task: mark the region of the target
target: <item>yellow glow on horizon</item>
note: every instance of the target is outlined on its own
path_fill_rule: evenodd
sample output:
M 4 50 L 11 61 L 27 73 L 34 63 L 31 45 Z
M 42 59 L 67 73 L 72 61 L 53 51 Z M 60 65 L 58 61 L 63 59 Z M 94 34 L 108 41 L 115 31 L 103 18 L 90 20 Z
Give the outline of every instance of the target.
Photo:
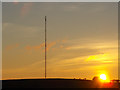
M 99 55 L 95 55 L 89 56 L 86 60 L 86 61 L 95 60 L 107 60 L 111 58 L 107 55 L 109 54 L 97 54 Z

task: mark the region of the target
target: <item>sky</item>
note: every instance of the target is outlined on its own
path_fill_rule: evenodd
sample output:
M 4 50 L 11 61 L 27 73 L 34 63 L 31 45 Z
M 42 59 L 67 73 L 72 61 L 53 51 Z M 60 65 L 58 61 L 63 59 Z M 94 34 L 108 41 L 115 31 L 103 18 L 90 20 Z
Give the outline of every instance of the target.
M 28 78 L 44 78 L 45 62 L 45 53 L 44 49 L 45 49 L 44 45 L 45 37 L 45 21 L 44 19 L 47 15 L 47 78 L 83 78 L 92 79 L 93 77 L 104 73 L 111 79 L 118 79 L 118 11 L 117 2 L 95 3 L 96 2 L 87 3 L 89 2 L 84 3 L 80 2 L 79 3 L 71 2 L 73 3 L 68 2 L 64 3 L 52 2 L 41 3 L 43 2 L 36 3 L 32 2 L 4 2 L 2 5 L 2 79 Z

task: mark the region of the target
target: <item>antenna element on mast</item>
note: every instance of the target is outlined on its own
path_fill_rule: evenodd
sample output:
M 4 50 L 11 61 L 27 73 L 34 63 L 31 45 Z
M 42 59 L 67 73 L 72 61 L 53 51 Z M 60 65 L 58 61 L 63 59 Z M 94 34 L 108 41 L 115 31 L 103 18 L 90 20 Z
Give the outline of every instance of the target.
M 45 80 L 46 78 L 46 58 L 47 60 L 46 54 L 47 48 L 46 50 L 47 44 L 46 45 L 47 38 L 46 34 L 47 30 L 46 32 L 47 29 L 46 26 L 47 22 L 46 24 L 47 18 L 45 15 Z

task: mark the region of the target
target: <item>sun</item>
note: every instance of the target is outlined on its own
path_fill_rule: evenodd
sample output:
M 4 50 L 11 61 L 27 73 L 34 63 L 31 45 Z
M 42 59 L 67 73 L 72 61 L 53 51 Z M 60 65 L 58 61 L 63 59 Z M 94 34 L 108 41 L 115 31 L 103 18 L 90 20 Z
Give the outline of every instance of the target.
M 107 79 L 105 74 L 101 74 L 100 77 L 100 79 L 105 80 Z

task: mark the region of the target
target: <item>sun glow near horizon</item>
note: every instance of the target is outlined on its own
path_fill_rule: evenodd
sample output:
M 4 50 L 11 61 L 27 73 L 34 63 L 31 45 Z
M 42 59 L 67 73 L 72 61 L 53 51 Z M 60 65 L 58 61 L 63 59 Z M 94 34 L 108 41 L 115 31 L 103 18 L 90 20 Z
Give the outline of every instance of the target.
M 100 74 L 99 77 L 101 82 L 110 82 L 110 79 L 108 75 L 106 74 Z
M 101 74 L 100 77 L 100 79 L 105 80 L 107 79 L 105 74 Z

